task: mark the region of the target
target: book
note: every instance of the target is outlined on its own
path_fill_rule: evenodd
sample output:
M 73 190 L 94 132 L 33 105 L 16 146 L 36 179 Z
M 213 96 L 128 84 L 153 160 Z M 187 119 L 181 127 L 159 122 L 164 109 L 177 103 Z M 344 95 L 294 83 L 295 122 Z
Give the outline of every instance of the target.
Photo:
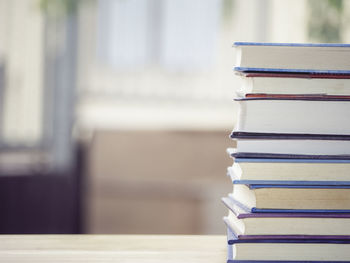
M 318 94 L 341 95 L 350 95 L 350 75 L 342 74 L 334 75 L 336 74 L 316 74 L 301 74 L 279 73 L 262 72 L 258 73 L 241 73 L 241 84 L 237 92 L 237 97 L 245 97 L 246 94 L 253 93 L 280 94 Z
M 290 258 L 284 259 L 274 258 L 266 260 L 258 259 L 254 257 L 249 257 L 252 259 L 245 259 L 249 258 L 248 253 L 241 253 L 246 251 L 241 249 L 245 247 L 241 245 L 245 243 L 250 243 L 256 245 L 260 243 L 267 244 L 265 247 L 267 253 L 265 253 L 265 258 L 269 257 L 269 258 L 273 257 L 274 250 L 270 246 L 270 250 L 268 244 L 299 244 L 298 248 L 303 247 L 299 245 L 304 245 L 304 249 L 310 248 L 309 244 L 316 244 L 318 243 L 328 245 L 336 245 L 338 244 L 349 245 L 347 239 L 337 240 L 333 240 L 328 237 L 322 239 L 320 236 L 306 240 L 302 240 L 298 238 L 295 240 L 291 236 L 289 240 L 287 239 L 280 239 L 276 240 L 274 239 L 270 240 L 262 239 L 259 237 L 255 237 L 251 240 L 245 240 L 242 238 L 238 238 L 232 230 L 227 226 L 227 262 L 230 263 L 304 263 L 316 263 L 335 262 L 339 263 L 346 262 L 350 262 L 347 257 L 341 258 L 347 260 L 338 260 L 338 257 L 333 257 L 335 258 L 329 260 L 329 256 L 320 260 L 315 260 L 317 257 L 310 259 L 306 257 L 302 260 L 299 258 L 296 260 L 291 260 Z M 325 248 L 331 249 L 336 246 L 323 246 L 324 250 Z M 255 250 L 251 250 L 249 254 L 254 254 Z M 274 245 L 274 249 L 277 249 L 281 247 L 275 246 Z M 329 253 L 332 253 L 336 251 L 329 250 Z M 300 250 L 297 250 L 296 253 L 300 253 Z M 278 252 L 277 252 L 278 255 L 283 254 Z M 306 241 L 310 241 L 308 245 Z M 291 246 L 292 250 L 295 246 Z M 268 236 L 264 236 L 265 239 Z
M 256 184 L 295 184 L 297 181 L 305 185 L 310 184 L 315 185 L 339 185 L 341 184 L 350 185 L 350 160 L 324 160 L 296 159 L 244 159 L 236 158 L 232 166 L 228 167 L 227 172 L 233 183 Z
M 334 99 L 327 96 L 318 97 L 308 96 L 307 97 L 289 98 L 268 97 L 260 98 L 250 98 L 236 99 L 240 104 L 237 125 L 233 132 L 245 132 L 264 133 L 281 134 L 285 133 L 290 134 L 298 134 L 313 139 L 312 135 L 325 135 L 329 137 L 333 135 L 350 135 L 350 103 L 349 97 L 345 96 L 342 99 L 338 98 Z
M 239 242 L 246 242 L 250 241 L 259 242 L 264 242 L 264 240 L 278 240 L 287 242 L 290 240 L 307 243 L 312 242 L 318 243 L 323 242 L 350 242 L 350 213 L 254 213 L 248 212 L 239 206 L 238 202 L 233 199 L 229 196 L 221 199 L 229 211 L 228 216 L 224 217 L 224 222 L 235 235 L 236 241 L 228 242 L 231 244 Z
M 229 259 L 228 262 L 253 262 L 257 263 L 266 262 L 289 262 L 287 263 L 296 262 L 300 263 L 303 262 L 309 262 L 307 263 L 316 262 L 350 262 L 350 244 L 317 243 L 311 243 L 307 244 L 303 243 L 285 243 L 273 242 L 269 243 L 238 243 L 230 246 L 229 249 L 232 249 L 231 255 L 232 259 Z
M 303 160 L 325 161 L 331 161 L 335 160 L 342 161 L 350 160 L 350 155 L 346 154 L 339 155 L 339 154 L 335 155 L 331 155 L 319 154 L 320 155 L 312 154 L 300 154 L 278 153 L 269 153 L 247 152 L 239 152 L 234 148 L 229 148 L 228 147 L 227 152 L 232 158 L 239 159 L 262 159 L 285 160 L 292 160 L 294 161 L 298 159 Z
M 341 140 L 311 139 L 265 139 L 254 138 L 250 139 L 233 139 L 236 143 L 236 151 L 243 153 L 261 153 L 284 154 L 290 154 L 313 155 L 350 155 L 350 140 Z
M 233 186 L 232 198 L 250 209 L 268 209 L 295 210 L 296 213 L 299 210 L 311 210 L 323 212 L 338 210 L 350 210 L 350 186 L 328 185 L 330 186 L 306 185 L 299 184 L 291 185 L 269 185 L 265 184 L 257 185 L 247 185 L 234 183 Z
M 296 260 L 298 261 L 284 260 L 278 260 L 280 261 L 272 260 L 235 260 L 228 257 L 227 263 L 346 263 L 350 262 L 350 261 L 318 261 L 310 260 L 304 261 Z M 228 250 L 232 250 L 232 246 L 228 246 Z M 229 254 L 233 252 L 228 252 L 228 255 L 231 255 Z
M 289 43 L 266 43 L 244 42 L 235 42 L 234 45 L 236 49 L 236 64 L 234 69 L 237 71 L 246 72 L 279 72 L 302 73 L 310 73 L 341 74 L 350 74 L 350 44 L 315 44 Z
M 235 139 L 261 139 L 261 140 L 265 139 L 269 140 L 273 139 L 280 140 L 286 139 L 291 140 L 303 140 L 301 139 L 308 140 L 350 140 L 350 135 L 332 134 L 314 134 L 292 133 L 268 133 L 252 132 L 248 132 L 232 131 L 230 135 L 230 138 Z

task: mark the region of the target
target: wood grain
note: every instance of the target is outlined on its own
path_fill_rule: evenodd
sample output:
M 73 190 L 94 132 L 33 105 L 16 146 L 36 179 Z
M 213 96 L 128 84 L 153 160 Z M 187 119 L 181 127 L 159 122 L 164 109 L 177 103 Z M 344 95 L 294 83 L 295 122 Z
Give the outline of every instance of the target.
M 177 235 L 173 236 L 161 235 L 154 236 L 150 235 L 2 235 L 0 238 L 0 262 L 120 262 L 124 263 L 133 262 L 175 262 L 181 262 L 185 263 L 194 262 L 202 262 L 221 263 L 226 262 L 226 236 L 183 236 Z

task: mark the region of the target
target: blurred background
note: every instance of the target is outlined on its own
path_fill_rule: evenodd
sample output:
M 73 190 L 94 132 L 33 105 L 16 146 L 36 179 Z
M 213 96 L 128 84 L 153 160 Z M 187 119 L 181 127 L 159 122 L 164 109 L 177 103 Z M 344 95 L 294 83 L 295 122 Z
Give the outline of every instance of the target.
M 233 41 L 294 42 L 350 42 L 350 2 L 339 0 L 62 0 L 0 0 L 0 233 L 55 233 L 172 234 L 224 234 L 225 228 L 221 219 L 227 212 L 219 199 L 233 189 L 226 175 L 226 167 L 232 163 L 224 150 L 234 145 L 227 137 L 234 126 L 237 107 L 232 100 L 240 80 L 231 72 L 235 62 Z

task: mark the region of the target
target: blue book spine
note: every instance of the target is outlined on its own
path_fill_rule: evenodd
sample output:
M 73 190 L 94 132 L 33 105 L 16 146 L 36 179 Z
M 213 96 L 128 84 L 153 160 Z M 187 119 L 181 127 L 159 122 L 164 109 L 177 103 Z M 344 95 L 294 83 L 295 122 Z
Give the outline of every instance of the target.
M 229 259 L 228 258 L 227 263 L 349 263 L 350 261 L 280 261 L 276 260 L 272 261 L 266 260 L 237 260 Z
M 250 162 L 253 163 L 350 163 L 350 159 L 342 159 L 344 160 L 338 159 L 284 159 L 264 158 L 235 158 L 235 162 L 240 163 Z
M 277 46 L 296 47 L 350 47 L 350 44 L 334 43 L 280 43 L 262 42 L 234 42 L 233 46 Z
M 315 209 L 272 209 L 258 208 L 254 207 L 250 209 L 251 214 L 252 213 L 350 213 L 350 210 L 333 210 Z
M 234 71 L 241 72 L 273 72 L 292 73 L 302 73 L 321 74 L 350 74 L 350 70 L 325 70 L 305 69 L 292 69 L 272 68 L 265 68 L 247 67 L 234 67 Z
M 267 187 L 272 185 L 276 187 L 287 188 L 288 188 L 288 186 L 311 186 L 308 188 L 321 188 L 322 186 L 326 186 L 323 188 L 333 188 L 336 186 L 340 187 L 343 186 L 346 188 L 350 188 L 350 182 L 350 181 L 285 181 L 263 180 L 233 180 L 234 185 L 235 184 L 241 184 L 250 185 L 253 187 L 258 188 Z M 307 187 L 303 187 L 301 188 L 305 188 Z

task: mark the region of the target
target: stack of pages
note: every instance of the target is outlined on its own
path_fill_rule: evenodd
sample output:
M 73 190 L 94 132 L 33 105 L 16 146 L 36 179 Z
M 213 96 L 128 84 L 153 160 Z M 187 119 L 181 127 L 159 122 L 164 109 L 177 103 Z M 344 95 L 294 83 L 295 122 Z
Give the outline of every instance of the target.
M 231 135 L 232 139 L 236 141 L 236 148 L 227 150 L 234 161 L 232 166 L 228 168 L 228 174 L 233 184 L 233 192 L 222 199 L 229 211 L 228 216 L 223 218 L 227 226 L 228 240 L 228 262 L 350 262 L 350 45 L 338 44 L 300 44 L 254 43 L 239 42 L 234 44 L 238 53 L 235 71 L 244 80 L 236 99 L 239 103 L 238 122 Z

